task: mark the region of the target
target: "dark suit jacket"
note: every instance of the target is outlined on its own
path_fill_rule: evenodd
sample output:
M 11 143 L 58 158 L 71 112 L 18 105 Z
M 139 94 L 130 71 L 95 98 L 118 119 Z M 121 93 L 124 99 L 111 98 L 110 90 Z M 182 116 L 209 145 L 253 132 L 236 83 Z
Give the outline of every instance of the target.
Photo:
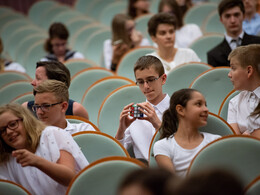
M 229 66 L 228 56 L 231 51 L 231 49 L 228 43 L 224 37 L 224 40 L 219 44 L 215 47 L 209 51 L 207 53 L 208 64 L 209 64 L 215 67 L 222 66 Z M 244 37 L 243 37 L 241 45 L 258 44 L 260 44 L 260 37 L 256 36 L 249 35 L 245 33 L 244 32 Z

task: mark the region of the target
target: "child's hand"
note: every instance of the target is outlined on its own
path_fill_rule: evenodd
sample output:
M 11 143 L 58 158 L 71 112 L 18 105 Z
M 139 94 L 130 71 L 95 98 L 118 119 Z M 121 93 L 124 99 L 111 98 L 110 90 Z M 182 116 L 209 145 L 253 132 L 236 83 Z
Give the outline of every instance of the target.
M 131 34 L 131 39 L 134 44 L 135 47 L 140 45 L 143 37 L 141 33 L 139 31 L 133 30 L 133 32 Z
M 17 163 L 21 164 L 22 167 L 29 166 L 36 166 L 38 158 L 36 155 L 29 151 L 25 149 L 20 149 L 16 150 L 12 152 L 12 156 L 16 158 Z
M 155 111 L 155 110 L 151 104 L 147 102 L 142 102 L 144 103 L 138 103 L 137 105 L 141 107 L 140 111 L 144 113 L 143 114 L 147 115 L 146 116 L 142 118 L 137 118 L 142 120 L 143 120 L 143 119 L 148 121 L 151 122 L 155 129 L 158 129 L 161 125 L 161 121 L 158 117 Z

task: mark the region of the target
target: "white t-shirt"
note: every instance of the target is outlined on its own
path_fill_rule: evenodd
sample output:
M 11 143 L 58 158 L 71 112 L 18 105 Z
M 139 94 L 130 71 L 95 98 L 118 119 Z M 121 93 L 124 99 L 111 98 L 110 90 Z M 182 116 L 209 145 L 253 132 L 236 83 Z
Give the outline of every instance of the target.
M 259 129 L 260 127 L 260 117 L 254 116 L 250 116 L 250 115 L 255 109 L 259 103 L 260 99 L 260 86 L 253 91 L 254 92 L 246 91 L 241 91 L 240 93 L 230 100 L 228 110 L 228 115 L 227 120 L 228 124 L 237 123 L 241 134 L 248 130 L 248 133 L 252 133 L 255 129 Z
M 87 123 L 71 123 L 67 120 L 66 119 L 67 123 L 67 127 L 63 130 L 65 130 L 71 134 L 71 135 L 78 132 L 85 131 L 95 131 L 95 129 L 91 124 Z
M 140 158 L 148 160 L 149 150 L 150 144 L 153 136 L 156 131 L 156 130 L 151 123 L 145 120 L 139 120 L 137 119 L 126 129 L 123 140 L 119 140 L 123 146 L 127 149 L 131 146 L 133 146 L 133 150 L 136 158 Z M 160 120 L 162 120 L 162 116 L 164 111 L 169 107 L 170 98 L 167 93 L 165 97 L 159 104 L 155 105 L 152 105 L 154 108 L 157 115 Z
M 58 183 L 51 178 L 40 170 L 34 167 L 29 166 L 23 167 L 17 163 L 15 158 L 10 155 L 10 159 L 6 162 L 0 165 L 0 178 L 10 180 L 24 186 L 27 190 L 33 194 L 40 195 L 52 194 L 59 195 L 64 195 L 66 191 L 67 187 Z M 77 173 L 89 164 L 79 147 L 73 139 L 71 135 L 63 130 L 57 127 L 51 126 L 47 126 L 43 131 L 41 136 L 40 141 L 35 154 L 52 162 L 57 162 L 60 157 L 60 150 L 64 150 L 70 153 L 74 157 L 75 161 L 75 168 Z
M 7 71 L 16 71 L 24 73 L 26 72 L 25 68 L 20 64 L 16 62 L 11 62 L 11 63 L 6 66 L 5 66 L 4 70 Z
M 209 143 L 216 139 L 220 138 L 221 136 L 203 132 L 202 133 L 204 137 L 203 141 L 195 148 L 191 149 L 187 149 L 183 148 L 178 144 L 173 136 L 159 140 L 159 141 L 155 142 L 154 147 L 154 154 L 155 156 L 159 155 L 163 155 L 169 157 L 172 161 L 173 164 L 175 168 L 175 171 L 178 176 L 185 177 L 186 173 L 191 161 L 200 150 Z
M 78 52 L 76 52 L 72 55 L 71 55 L 68 53 L 73 51 L 68 51 L 67 53 L 66 51 L 65 60 L 66 61 L 70 59 L 84 59 L 84 55 L 82 53 Z M 53 60 L 47 58 L 46 56 L 41 59 L 40 61 L 48 61 L 57 60 L 56 56 L 53 54 L 49 54 L 48 56 L 54 59 L 51 59 Z
M 111 66 L 113 53 L 113 49 L 111 41 L 111 39 L 109 39 L 104 41 L 103 50 L 103 54 L 105 67 L 109 70 L 111 70 Z M 148 39 L 144 38 L 143 38 L 140 44 L 140 46 L 150 46 L 150 43 Z
M 179 65 L 184 64 L 182 63 L 195 62 L 199 62 L 201 61 L 199 57 L 197 55 L 192 49 L 186 48 L 178 48 L 174 58 L 173 61 L 169 62 L 166 61 L 161 58 L 157 52 L 154 52 L 146 55 L 151 55 L 156 57 L 161 60 L 162 63 L 164 67 L 166 75 L 167 74 L 168 74 L 170 70 L 171 70 Z
M 181 29 L 176 30 L 175 34 L 176 36 L 176 41 L 175 46 L 179 48 L 188 48 L 191 43 L 203 35 L 198 25 L 194 24 L 185 24 L 185 25 L 180 28 Z

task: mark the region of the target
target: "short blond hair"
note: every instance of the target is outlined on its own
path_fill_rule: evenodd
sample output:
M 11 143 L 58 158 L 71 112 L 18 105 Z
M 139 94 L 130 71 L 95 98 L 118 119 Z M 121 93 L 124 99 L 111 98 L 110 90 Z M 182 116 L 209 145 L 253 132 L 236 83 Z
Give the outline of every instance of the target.
M 62 102 L 64 101 L 68 102 L 69 100 L 69 95 L 68 88 L 65 83 L 62 82 L 57 80 L 45 80 L 34 89 L 34 95 L 44 93 L 53 93 L 57 100 L 58 101 Z
M 231 60 L 231 58 L 235 58 L 239 61 L 241 66 L 244 68 L 245 68 L 249 65 L 250 65 L 255 69 L 259 76 L 260 76 L 260 44 L 250 44 L 250 45 L 238 47 L 231 52 L 228 57 L 228 60 Z

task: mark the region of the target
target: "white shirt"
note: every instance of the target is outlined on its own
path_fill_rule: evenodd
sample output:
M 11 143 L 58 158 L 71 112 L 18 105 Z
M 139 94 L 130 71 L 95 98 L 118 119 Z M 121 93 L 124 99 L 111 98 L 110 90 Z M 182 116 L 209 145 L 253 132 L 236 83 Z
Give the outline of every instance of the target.
M 155 156 L 159 155 L 163 155 L 168 157 L 171 159 L 175 169 L 175 171 L 178 176 L 185 177 L 189 166 L 191 161 L 200 150 L 209 143 L 216 139 L 220 138 L 222 136 L 203 132 L 201 132 L 203 135 L 203 141 L 196 147 L 192 149 L 186 149 L 181 147 L 176 141 L 174 137 L 175 136 L 172 136 L 168 138 L 164 138 L 154 143 L 154 154 Z
M 233 39 L 235 39 L 229 36 L 225 33 L 224 36 L 225 34 L 225 38 L 229 45 L 232 51 L 233 50 L 237 47 L 237 46 L 235 42 L 232 42 Z M 237 38 L 238 39 L 239 37 L 240 41 L 240 44 L 238 45 L 241 45 L 244 34 L 244 32 L 243 30 Z
M 173 61 L 169 62 L 166 61 L 162 59 L 156 51 L 152 53 L 146 55 L 151 55 L 156 57 L 161 60 L 162 63 L 164 67 L 165 71 L 166 75 L 167 74 L 173 69 L 179 65 L 184 64 L 182 63 L 193 62 L 199 62 L 201 61 L 199 57 L 197 55 L 192 49 L 186 48 L 178 48 L 174 58 Z
M 78 132 L 85 131 L 95 131 L 95 129 L 91 124 L 87 123 L 71 123 L 67 120 L 66 119 L 67 123 L 67 127 L 63 129 L 65 130 L 71 134 L 71 135 Z
M 150 145 L 152 138 L 156 131 L 156 130 L 151 123 L 145 120 L 139 120 L 137 119 L 126 129 L 123 140 L 119 140 L 124 146 L 127 150 L 132 144 L 133 146 L 134 153 L 136 158 L 140 158 L 148 160 L 149 150 Z M 155 105 L 152 105 L 154 108 L 157 115 L 160 120 L 162 120 L 162 116 L 164 111 L 169 108 L 170 97 L 169 97 L 167 93 L 165 97 L 159 104 Z
M 51 178 L 40 170 L 34 167 L 30 166 L 23 167 L 18 163 L 17 163 L 15 158 L 10 155 L 10 159 L 6 162 L 0 165 L 0 178 L 10 180 L 19 184 L 23 186 L 30 192 L 36 195 L 44 195 L 48 194 L 63 195 L 65 194 L 67 187 L 58 183 Z M 43 131 L 41 135 L 39 144 L 35 153 L 37 155 L 49 161 L 53 162 L 57 162 L 60 157 L 60 150 L 64 150 L 70 153 L 74 157 L 75 161 L 75 168 L 77 173 L 89 164 L 79 147 L 73 139 L 71 135 L 63 130 L 57 127 L 51 126 L 47 126 Z
M 104 63 L 106 68 L 110 70 L 111 70 L 111 66 L 113 53 L 113 48 L 112 46 L 111 39 L 109 39 L 104 41 L 103 50 Z M 150 46 L 150 43 L 148 39 L 144 38 L 143 38 L 140 44 L 140 46 Z
M 7 66 L 5 66 L 4 70 L 7 71 L 18 71 L 24 73 L 26 73 L 26 71 L 24 67 L 20 64 L 16 62 L 12 62 Z
M 241 91 L 240 93 L 230 100 L 228 109 L 228 113 L 227 122 L 231 124 L 233 123 L 237 123 L 239 128 L 240 132 L 243 133 L 248 130 L 248 133 L 252 133 L 255 129 L 259 129 L 260 127 L 260 117 L 257 118 L 256 116 L 250 116 L 250 115 L 255 109 L 259 103 L 260 99 L 260 86 L 253 91 L 254 92 L 246 91 Z
M 175 34 L 176 36 L 176 41 L 175 46 L 179 48 L 188 48 L 190 44 L 198 38 L 202 36 L 203 35 L 198 25 L 194 24 L 185 24 L 185 25 L 180 28 L 181 29 L 176 30 Z
M 83 54 L 79 52 L 76 52 L 72 55 L 74 56 L 69 57 L 71 58 L 66 59 L 66 61 L 70 59 L 85 59 Z M 39 61 L 50 61 L 48 58 L 44 57 Z M 51 55 L 56 56 L 54 54 Z

